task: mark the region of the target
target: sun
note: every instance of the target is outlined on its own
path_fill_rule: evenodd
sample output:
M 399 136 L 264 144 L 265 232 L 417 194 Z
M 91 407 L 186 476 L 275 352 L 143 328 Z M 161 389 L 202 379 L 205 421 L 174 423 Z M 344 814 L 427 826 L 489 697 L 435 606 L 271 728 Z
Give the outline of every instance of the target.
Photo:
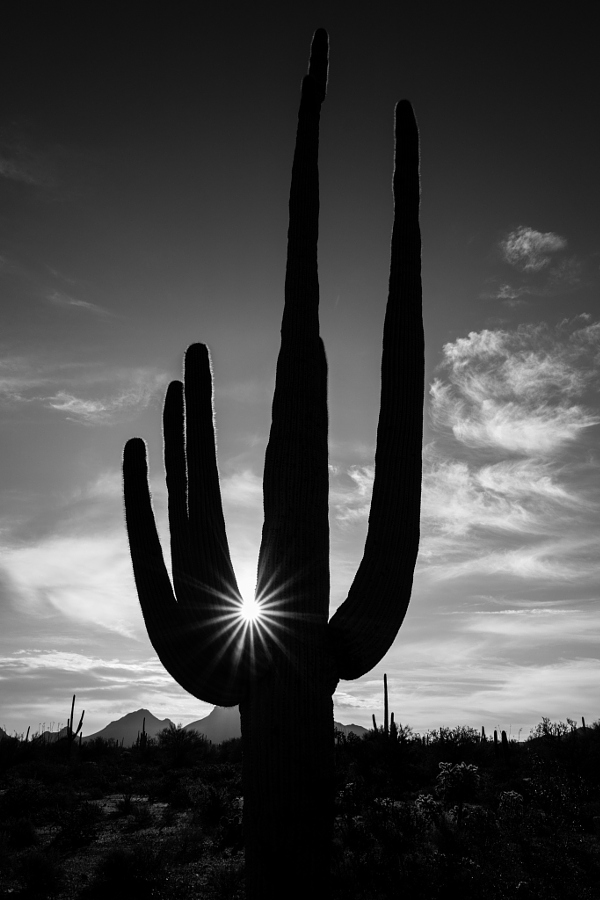
M 240 610 L 240 615 L 243 621 L 249 624 L 257 624 L 260 620 L 262 612 L 260 603 L 252 597 L 244 597 Z

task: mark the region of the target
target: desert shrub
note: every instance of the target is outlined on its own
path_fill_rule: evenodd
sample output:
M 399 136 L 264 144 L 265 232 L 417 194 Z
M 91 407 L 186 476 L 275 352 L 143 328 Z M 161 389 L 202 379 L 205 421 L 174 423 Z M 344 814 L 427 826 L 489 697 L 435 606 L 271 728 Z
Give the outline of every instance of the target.
M 227 816 L 230 811 L 230 800 L 225 790 L 216 787 L 212 785 L 202 785 L 194 790 L 192 794 L 193 802 L 193 821 L 198 823 L 207 828 L 214 827 L 221 823 L 221 820 Z
M 244 861 L 243 854 L 233 853 L 225 851 L 221 856 L 212 860 L 210 866 L 207 870 L 207 875 L 205 885 L 205 896 L 219 900 L 241 900 L 245 897 L 244 880 Z
M 208 739 L 193 730 L 186 730 L 180 725 L 163 729 L 157 736 L 157 745 L 162 756 L 168 765 L 178 767 L 188 766 L 211 755 L 211 745 Z
M 160 829 L 171 827 L 176 824 L 177 820 L 177 811 L 167 804 L 163 809 L 160 815 L 159 825 Z
M 28 780 L 19 782 L 10 786 L 0 797 L 0 820 L 13 819 L 20 817 L 29 818 L 33 817 L 39 802 L 39 786 L 32 780 Z
M 208 755 L 213 757 L 220 763 L 226 763 L 241 764 L 243 755 L 241 738 L 233 738 L 225 741 L 213 748 L 213 753 Z
M 8 736 L 0 740 L 0 772 L 4 772 L 18 762 L 20 758 L 20 748 L 21 742 L 15 737 Z
M 167 844 L 168 851 L 176 862 L 184 864 L 198 861 L 204 857 L 207 848 L 207 844 L 203 828 L 199 824 L 189 823 L 172 838 L 170 838 Z
M 171 807 L 176 810 L 182 810 L 190 808 L 195 804 L 192 796 L 193 790 L 193 784 L 187 779 L 182 779 L 177 781 L 165 790 L 164 798 L 168 801 Z
M 439 762 L 439 773 L 436 779 L 436 791 L 446 806 L 455 803 L 462 805 L 466 801 L 474 799 L 478 791 L 480 780 L 477 766 L 462 762 L 454 764 L 447 762 Z
M 17 874 L 24 887 L 25 896 L 45 898 L 53 896 L 60 892 L 64 879 L 64 872 L 56 856 L 52 853 L 37 851 L 31 851 L 20 858 L 17 869 Z
M 20 817 L 6 823 L 4 827 L 4 831 L 8 845 L 11 849 L 18 850 L 36 845 L 38 841 L 37 833 L 33 824 L 29 818 Z
M 62 848 L 75 849 L 88 845 L 96 838 L 103 815 L 102 811 L 96 804 L 85 801 L 78 806 L 65 811 L 59 816 L 60 832 L 55 842 Z
M 154 819 L 151 811 L 150 804 L 146 801 L 140 801 L 132 804 L 131 810 L 132 820 L 130 824 L 130 830 L 137 830 L 147 828 L 152 826 Z
M 167 880 L 166 855 L 142 844 L 129 848 L 118 847 L 110 849 L 97 866 L 92 884 L 84 896 L 94 898 L 105 898 L 109 895 L 120 897 L 134 897 L 140 900 L 157 896 Z

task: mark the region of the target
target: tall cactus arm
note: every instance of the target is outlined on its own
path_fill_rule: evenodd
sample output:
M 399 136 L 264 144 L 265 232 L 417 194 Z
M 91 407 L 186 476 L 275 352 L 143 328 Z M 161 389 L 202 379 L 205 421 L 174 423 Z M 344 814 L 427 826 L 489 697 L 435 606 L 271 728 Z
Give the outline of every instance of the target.
M 239 703 L 252 668 L 248 630 L 243 624 L 239 612 L 241 601 L 230 559 L 220 497 L 215 447 L 212 405 L 212 382 L 208 352 L 206 346 L 195 344 L 186 353 L 184 385 L 173 381 L 167 391 L 163 419 L 174 591 L 167 572 L 155 524 L 148 484 L 145 444 L 138 437 L 128 441 L 125 448 L 123 466 L 126 521 L 136 585 L 149 637 L 163 665 L 185 690 L 207 702 L 227 707 Z
M 422 319 L 419 159 L 418 129 L 410 103 L 405 100 L 397 104 L 395 115 L 394 223 L 392 234 L 390 280 L 383 339 L 381 402 L 375 461 L 375 476 L 364 555 L 347 598 L 329 622 L 330 635 L 341 679 L 357 679 L 377 664 L 391 645 L 404 618 L 410 598 L 419 540 L 424 372 L 424 340 Z
M 317 259 L 319 201 L 318 154 L 320 107 L 326 91 L 328 60 L 328 36 L 322 28 L 313 37 L 308 75 L 303 80 L 289 202 L 289 225 L 284 309 L 272 412 L 272 423 L 264 467 L 264 524 L 259 560 L 258 597 L 276 616 L 275 642 L 288 656 L 294 654 L 288 642 L 299 640 L 306 648 L 313 626 L 326 636 L 329 600 L 329 578 L 327 366 L 318 320 L 319 293 Z

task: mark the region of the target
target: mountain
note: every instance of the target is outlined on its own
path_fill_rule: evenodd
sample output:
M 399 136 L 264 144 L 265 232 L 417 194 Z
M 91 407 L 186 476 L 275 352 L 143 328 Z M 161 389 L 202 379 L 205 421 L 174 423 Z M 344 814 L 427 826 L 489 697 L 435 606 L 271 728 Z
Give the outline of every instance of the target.
M 140 709 L 126 715 L 110 724 L 100 731 L 81 739 L 85 742 L 98 738 L 109 740 L 123 741 L 123 746 L 129 747 L 134 744 L 138 736 L 142 731 L 143 721 L 145 717 L 145 730 L 149 737 L 154 737 L 163 729 L 174 726 L 169 718 L 160 720 L 146 709 Z
M 185 726 L 184 730 L 188 731 L 192 730 L 207 737 L 211 742 L 216 744 L 229 739 L 241 737 L 241 725 L 239 707 L 235 706 L 230 708 L 216 707 L 208 715 Z
M 52 743 L 57 741 L 61 738 L 67 737 L 68 729 L 66 725 L 57 732 L 50 731 L 48 730 L 40 733 L 37 740 L 43 743 Z
M 353 733 L 358 736 L 361 737 L 368 732 L 369 729 L 365 728 L 362 726 L 354 724 L 346 725 L 338 722 L 334 722 L 334 727 L 338 730 L 342 731 L 346 734 Z
M 185 726 L 183 730 L 193 730 L 204 735 L 215 744 L 229 739 L 241 737 L 241 728 L 239 706 L 229 708 L 215 707 L 209 715 Z M 345 725 L 334 721 L 334 727 L 347 734 L 351 731 L 360 737 L 367 732 L 366 728 L 355 724 Z

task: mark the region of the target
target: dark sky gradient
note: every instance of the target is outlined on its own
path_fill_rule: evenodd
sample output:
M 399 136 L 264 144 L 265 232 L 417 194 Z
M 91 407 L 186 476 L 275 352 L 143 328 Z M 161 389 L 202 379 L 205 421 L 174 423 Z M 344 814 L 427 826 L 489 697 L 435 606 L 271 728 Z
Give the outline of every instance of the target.
M 134 433 L 148 440 L 157 509 L 162 516 L 160 408 L 166 382 L 179 375 L 184 348 L 195 339 L 208 343 L 213 357 L 220 462 L 232 541 L 248 567 L 260 530 L 260 477 L 268 430 L 283 297 L 289 183 L 300 86 L 314 29 L 327 27 L 331 41 L 329 89 L 322 113 L 320 254 L 321 322 L 329 360 L 332 482 L 333 554 L 333 603 L 341 601 L 361 556 L 378 408 L 380 347 L 389 265 L 394 104 L 404 96 L 413 103 L 421 133 L 423 272 L 428 384 L 454 376 L 439 368 L 443 346 L 486 331 L 513 335 L 520 326 L 545 322 L 552 332 L 565 317 L 589 328 L 599 319 L 598 272 L 600 258 L 597 97 L 599 66 L 593 3 L 573 3 L 558 16 L 547 4 L 396 4 L 260 4 L 200 5 L 200 12 L 152 14 L 150 6 L 88 4 L 74 17 L 52 7 L 12 13 L 5 21 L 0 104 L 0 208 L 2 537 L 5 547 L 2 656 L 9 699 L 3 713 L 9 729 L 25 727 L 38 715 L 33 686 L 39 672 L 57 689 L 38 702 L 57 716 L 73 690 L 89 691 L 90 721 L 100 729 L 116 706 L 122 714 L 145 703 L 155 714 L 194 719 L 203 711 L 155 671 L 128 573 L 118 474 L 122 445 Z M 531 728 L 543 715 L 598 715 L 574 701 L 591 681 L 598 652 L 570 644 L 541 651 L 534 638 L 497 651 L 512 677 L 539 655 L 539 679 L 558 658 L 572 662 L 571 691 L 553 707 L 536 708 L 530 691 L 505 690 L 505 706 L 475 695 L 485 679 L 450 704 L 407 648 L 424 647 L 422 659 L 431 658 L 447 626 L 435 618 L 436 603 L 455 613 L 491 594 L 511 610 L 532 597 L 585 602 L 598 615 L 598 571 L 553 594 L 541 572 L 517 576 L 481 570 L 475 585 L 455 575 L 433 586 L 424 578 L 396 646 L 372 677 L 344 687 L 336 718 L 367 724 L 378 703 L 383 670 L 396 688 L 396 718 L 422 728 L 438 726 L 444 715 L 493 726 L 505 714 Z M 532 352 L 546 381 L 536 409 L 586 407 L 592 419 L 566 438 L 567 457 L 500 441 L 511 459 L 472 444 L 451 448 L 457 420 L 427 407 L 424 440 L 445 462 L 465 462 L 472 479 L 485 463 L 532 460 L 536 475 L 594 498 L 597 453 L 597 363 L 563 353 L 566 337 L 529 334 L 527 351 L 510 338 L 510 360 Z M 128 578 L 119 596 L 126 624 L 116 637 L 102 617 L 102 565 Z M 471 624 L 439 652 L 440 671 L 469 645 L 478 674 L 492 649 L 473 642 Z M 502 247 L 521 228 L 549 248 L 547 256 L 508 258 Z M 129 693 L 97 673 L 108 658 L 130 668 Z M 448 480 L 432 506 L 463 502 Z M 504 483 L 483 498 L 488 505 L 516 496 Z M 596 507 L 576 523 L 582 535 L 600 520 Z M 64 651 L 76 656 L 42 667 L 39 655 Z M 134 683 L 145 665 L 154 673 L 144 696 Z M 53 559 L 56 587 L 46 593 L 41 581 L 50 577 L 42 560 Z M 470 529 L 462 536 L 475 558 L 484 551 Z M 91 564 L 82 539 L 107 547 Z M 495 535 L 502 553 L 521 539 Z M 17 658 L 34 648 L 25 679 Z M 88 567 L 97 593 L 83 600 Z M 581 389 L 567 393 L 566 365 Z M 430 507 L 432 536 L 444 520 Z M 80 573 L 65 581 L 56 567 Z M 507 417 L 517 402 L 504 397 Z M 572 339 L 596 341 L 596 331 Z M 88 610 L 81 616 L 69 592 Z

